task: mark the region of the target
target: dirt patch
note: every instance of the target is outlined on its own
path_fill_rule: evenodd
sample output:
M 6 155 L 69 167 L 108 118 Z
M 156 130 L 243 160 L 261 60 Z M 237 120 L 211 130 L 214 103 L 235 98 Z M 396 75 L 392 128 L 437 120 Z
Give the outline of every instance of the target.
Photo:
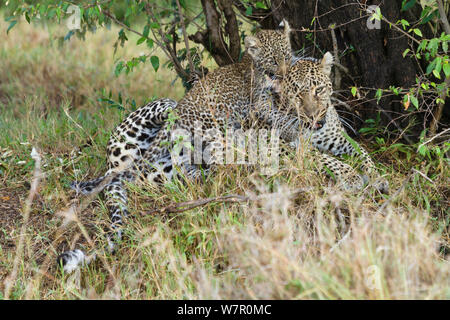
M 0 232 L 2 233 L 0 236 L 0 245 L 4 249 L 11 248 L 15 245 L 10 236 L 14 231 L 22 220 L 22 215 L 21 213 L 23 204 L 26 197 L 26 193 L 22 191 L 23 192 L 12 191 L 14 190 L 3 189 L 5 190 L 0 190 Z
M 86 240 L 82 237 L 80 232 L 76 225 L 72 225 L 64 231 L 58 241 L 54 242 L 57 230 L 60 224 L 61 217 L 55 217 L 53 211 L 48 209 L 48 205 L 38 192 L 33 201 L 28 223 L 25 230 L 26 234 L 24 245 L 23 260 L 35 263 L 40 266 L 50 253 L 54 255 L 51 260 L 56 259 L 56 255 L 65 251 L 79 246 L 80 244 L 87 245 Z M 23 224 L 23 210 L 28 194 L 28 190 L 22 189 L 2 189 L 0 192 L 0 248 L 2 252 L 2 261 L 0 261 L 0 280 L 5 277 L 10 269 L 20 235 L 21 228 Z M 94 211 L 98 209 L 98 204 L 94 201 L 86 210 L 81 213 L 79 218 L 90 234 L 95 239 L 98 231 L 95 227 L 97 220 Z

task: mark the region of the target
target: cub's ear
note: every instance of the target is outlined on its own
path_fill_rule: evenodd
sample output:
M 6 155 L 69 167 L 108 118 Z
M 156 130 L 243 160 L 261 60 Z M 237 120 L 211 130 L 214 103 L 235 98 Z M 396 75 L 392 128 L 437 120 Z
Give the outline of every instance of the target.
M 279 27 L 284 28 L 284 31 L 285 35 L 289 36 L 291 32 L 291 29 L 289 24 L 287 20 L 285 19 L 284 19 L 280 22 Z
M 324 73 L 328 76 L 330 76 L 331 72 L 332 64 L 333 66 L 334 59 L 331 53 L 330 52 L 326 52 L 322 59 L 320 63 L 323 73 Z
M 248 53 L 254 58 L 257 56 L 260 50 L 260 41 L 255 37 L 251 36 L 247 36 L 244 41 L 245 47 L 246 48 Z
M 279 64 L 278 68 L 275 75 L 276 75 L 277 78 L 284 78 L 284 77 L 288 72 L 289 66 L 287 62 L 285 61 L 283 61 L 283 62 Z
M 245 46 L 247 49 L 249 48 L 258 46 L 259 42 L 257 38 L 252 36 L 246 36 L 244 42 Z

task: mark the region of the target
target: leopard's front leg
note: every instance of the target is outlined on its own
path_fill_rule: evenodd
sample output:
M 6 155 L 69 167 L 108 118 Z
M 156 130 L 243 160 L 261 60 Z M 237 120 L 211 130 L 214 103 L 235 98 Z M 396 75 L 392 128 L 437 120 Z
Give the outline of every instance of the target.
M 331 154 L 335 156 L 340 156 L 345 155 L 356 156 L 362 160 L 362 167 L 365 173 L 370 179 L 375 181 L 374 186 L 380 191 L 384 193 L 388 193 L 388 182 L 380 176 L 372 159 L 367 151 L 355 141 L 349 137 L 341 123 L 338 115 L 334 107 L 330 106 L 327 111 L 325 125 L 319 130 L 310 133 L 311 144 L 322 152 Z
M 317 157 L 318 161 L 319 169 L 323 172 L 328 174 L 334 177 L 339 185 L 345 190 L 350 191 L 358 191 L 362 189 L 367 182 L 367 176 L 359 174 L 354 168 L 347 164 L 327 154 L 316 151 L 315 153 Z

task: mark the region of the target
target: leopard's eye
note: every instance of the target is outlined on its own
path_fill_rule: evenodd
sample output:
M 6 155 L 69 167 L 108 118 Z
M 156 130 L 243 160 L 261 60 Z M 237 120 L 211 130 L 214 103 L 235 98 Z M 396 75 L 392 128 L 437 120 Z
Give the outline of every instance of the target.
M 326 89 L 327 89 L 326 85 L 321 85 L 317 87 L 316 86 L 315 93 L 317 95 L 324 94 L 326 93 Z

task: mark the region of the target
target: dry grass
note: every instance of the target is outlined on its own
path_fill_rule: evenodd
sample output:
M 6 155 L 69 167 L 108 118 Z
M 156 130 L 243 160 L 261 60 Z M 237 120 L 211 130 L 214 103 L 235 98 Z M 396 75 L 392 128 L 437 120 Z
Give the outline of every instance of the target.
M 101 251 L 105 242 L 101 231 L 107 223 L 107 213 L 100 197 L 78 216 L 80 223 L 61 227 L 63 219 L 55 214 L 72 203 L 72 196 L 67 184 L 74 179 L 102 174 L 105 166 L 105 146 L 110 130 L 126 114 L 97 101 L 101 89 L 135 99 L 138 105 L 154 96 L 180 98 L 183 89 L 178 81 L 173 87 L 174 72 L 162 68 L 156 75 L 149 65 L 127 76 L 114 77 L 114 60 L 139 54 L 134 44 L 122 49 L 113 57 L 112 48 L 117 30 L 89 35 L 86 42 L 74 40 L 59 49 L 45 29 L 21 23 L 7 35 L 0 32 L 0 130 L 0 220 L 0 299 L 5 296 L 5 280 L 13 271 L 19 237 L 23 237 L 23 252 L 16 267 L 10 298 L 59 299 L 115 298 L 128 299 L 198 299 L 202 298 L 299 299 L 450 299 L 450 271 L 448 258 L 449 234 L 449 164 L 444 158 L 427 160 L 416 155 L 407 161 L 398 150 L 389 150 L 375 156 L 385 162 L 379 168 L 384 171 L 393 192 L 386 198 L 369 188 L 357 194 L 343 193 L 335 189 L 328 179 L 314 173 L 314 160 L 303 149 L 284 159 L 284 169 L 270 179 L 244 167 L 226 165 L 201 184 L 172 182 L 164 188 L 130 186 L 130 204 L 132 216 L 127 222 L 126 235 L 117 255 L 111 256 Z M 88 249 L 97 249 L 103 258 L 73 275 L 62 275 L 53 262 L 57 254 L 68 247 L 82 245 Z M 227 195 L 225 194 L 258 195 L 259 200 L 247 203 L 213 203 L 174 215 L 145 215 L 141 213 L 176 202 Z M 32 146 L 37 146 L 41 152 L 44 176 L 33 203 L 27 225 L 23 225 L 22 207 L 27 196 L 34 164 L 30 156 Z M 307 187 L 309 191 L 295 196 L 289 196 L 291 190 Z M 86 239 L 83 230 L 93 239 L 94 246 Z M 50 27 L 51 35 L 63 31 Z

